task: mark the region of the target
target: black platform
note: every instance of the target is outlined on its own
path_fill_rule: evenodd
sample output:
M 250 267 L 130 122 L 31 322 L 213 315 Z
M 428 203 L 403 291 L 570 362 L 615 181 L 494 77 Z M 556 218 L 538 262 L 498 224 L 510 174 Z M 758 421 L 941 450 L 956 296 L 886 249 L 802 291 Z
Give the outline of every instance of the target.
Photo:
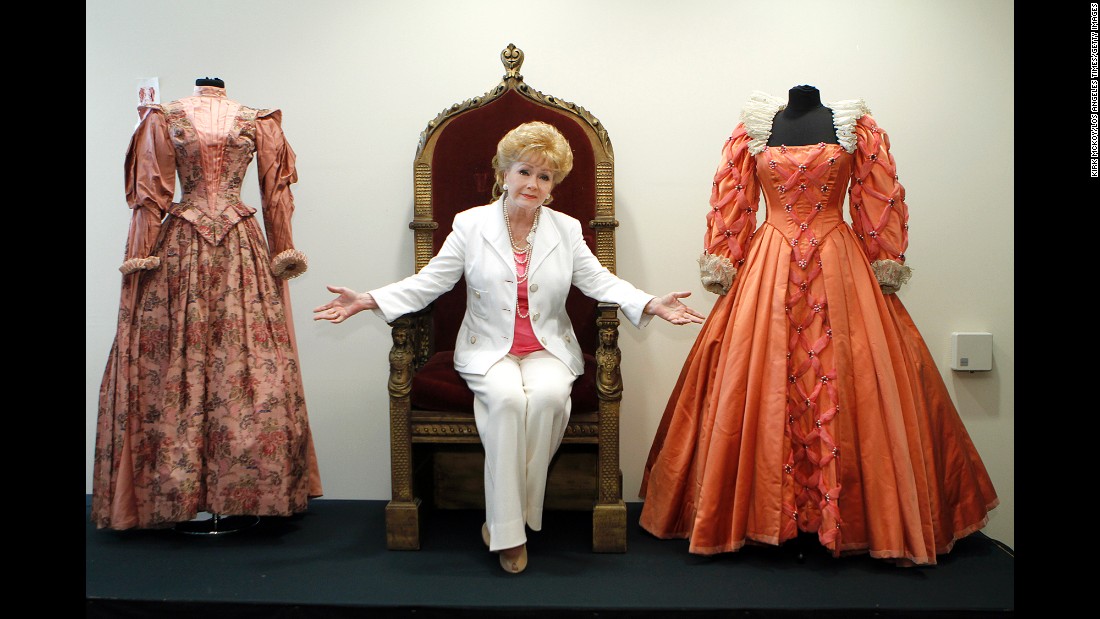
M 740 552 L 709 557 L 690 555 L 684 540 L 657 540 L 636 526 L 641 504 L 630 503 L 627 554 L 593 554 L 589 545 L 591 515 L 583 512 L 547 512 L 543 532 L 530 535 L 530 567 L 521 575 L 506 574 L 482 544 L 479 533 L 484 514 L 474 511 L 428 511 L 420 551 L 388 551 L 385 546 L 384 501 L 314 500 L 307 513 L 288 518 L 264 518 L 253 528 L 228 535 L 199 537 L 170 530 L 120 532 L 94 529 L 86 502 L 86 617 L 222 618 L 387 617 L 1008 617 L 1015 616 L 1013 551 L 979 532 L 963 540 L 934 567 L 903 568 L 864 556 L 833 558 L 818 546 L 749 547 Z

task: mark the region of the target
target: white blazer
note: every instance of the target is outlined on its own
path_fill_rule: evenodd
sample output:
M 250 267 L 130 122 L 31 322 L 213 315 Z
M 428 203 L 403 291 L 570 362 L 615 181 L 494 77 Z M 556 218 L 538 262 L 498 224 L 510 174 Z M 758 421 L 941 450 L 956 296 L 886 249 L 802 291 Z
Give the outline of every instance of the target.
M 456 215 L 450 233 L 436 256 L 417 274 L 370 292 L 379 307 L 375 312 L 389 323 L 405 314 L 422 309 L 444 293 L 452 289 L 462 276 L 466 278 L 467 308 L 455 343 L 454 368 L 463 373 L 484 375 L 491 366 L 505 356 L 512 347 L 516 316 L 517 288 L 513 253 L 503 217 L 503 202 L 499 199 L 492 204 L 471 208 Z M 528 282 L 530 316 L 533 332 L 545 349 L 567 365 L 576 376 L 583 374 L 583 356 L 566 310 L 566 299 L 572 284 L 589 297 L 599 301 L 617 303 L 628 320 L 637 327 L 644 327 L 653 316 L 643 314 L 644 307 L 654 296 L 617 277 L 601 265 L 585 243 L 578 220 L 543 206 L 533 243 Z

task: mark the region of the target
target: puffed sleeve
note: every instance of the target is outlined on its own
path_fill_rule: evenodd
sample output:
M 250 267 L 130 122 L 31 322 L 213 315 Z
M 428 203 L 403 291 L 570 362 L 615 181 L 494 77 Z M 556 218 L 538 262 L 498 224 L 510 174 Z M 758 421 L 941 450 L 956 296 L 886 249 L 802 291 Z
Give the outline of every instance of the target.
M 120 270 L 124 275 L 140 270 L 150 270 L 159 267 L 159 258 L 153 255 L 164 216 L 170 207 L 174 196 L 176 172 L 175 155 L 170 138 L 167 118 L 160 106 L 149 106 L 148 112 L 140 122 L 131 139 L 125 159 L 125 189 L 127 204 L 133 211 L 127 240 L 125 258 Z
M 904 263 L 908 240 L 908 210 L 905 200 L 905 190 L 899 182 L 888 136 L 870 115 L 864 115 L 855 123 L 856 159 L 853 169 L 853 180 L 849 204 L 852 226 L 859 237 L 883 292 L 889 294 L 896 292 L 910 277 L 911 271 Z
M 755 158 L 749 151 L 750 138 L 743 123 L 739 124 L 723 146 L 721 162 L 714 176 L 710 201 L 711 208 L 706 217 L 707 226 L 704 241 L 704 250 L 699 259 L 701 281 L 706 289 L 717 294 L 724 295 L 730 289 L 738 268 L 743 264 L 748 244 L 756 225 L 756 215 L 759 204 L 759 187 L 755 172 Z
M 294 209 L 294 201 L 290 186 L 298 180 L 295 164 L 296 156 L 281 130 L 281 110 L 263 110 L 257 116 L 257 161 L 263 217 L 272 261 L 271 267 L 274 275 L 282 279 L 290 279 L 307 271 L 308 263 L 305 255 L 293 247 L 291 221 Z

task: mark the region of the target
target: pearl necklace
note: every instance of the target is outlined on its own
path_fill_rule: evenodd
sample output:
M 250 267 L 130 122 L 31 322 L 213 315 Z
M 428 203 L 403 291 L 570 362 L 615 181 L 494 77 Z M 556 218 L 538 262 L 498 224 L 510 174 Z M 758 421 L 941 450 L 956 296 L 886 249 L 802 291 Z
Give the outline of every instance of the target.
M 528 318 L 530 311 L 528 306 L 528 312 L 524 313 L 520 306 L 519 289 L 527 280 L 529 272 L 529 266 L 526 261 L 522 262 L 517 258 L 515 269 L 517 277 L 516 300 L 516 313 L 519 318 Z M 514 258 L 517 254 L 513 254 Z M 520 272 L 522 267 L 522 275 Z
M 524 267 L 521 275 L 520 271 L 522 265 L 528 265 L 533 246 L 533 239 L 538 226 L 542 206 L 537 207 L 531 228 L 525 239 L 527 243 L 526 247 L 521 248 L 515 243 L 508 213 L 507 194 L 503 200 L 503 213 L 515 263 L 515 270 L 517 281 L 516 313 L 519 318 L 528 318 L 529 312 L 525 315 L 520 308 L 519 301 L 519 285 L 525 282 L 529 275 L 529 269 Z
M 533 222 L 530 230 L 525 239 L 527 243 L 526 248 L 520 248 L 515 241 L 513 235 L 508 212 L 507 196 L 502 200 L 503 208 L 503 213 L 510 242 L 515 253 L 527 254 L 531 249 L 533 241 L 534 235 L 537 229 L 541 212 L 541 206 L 537 207 L 535 213 Z

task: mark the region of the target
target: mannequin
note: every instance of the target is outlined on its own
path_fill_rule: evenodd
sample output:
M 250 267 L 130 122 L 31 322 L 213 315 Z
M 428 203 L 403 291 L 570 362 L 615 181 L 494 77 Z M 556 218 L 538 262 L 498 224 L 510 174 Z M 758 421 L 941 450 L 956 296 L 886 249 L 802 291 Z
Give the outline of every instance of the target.
M 819 89 L 809 85 L 799 85 L 790 89 L 788 103 L 774 118 L 771 135 L 767 143 L 770 146 L 786 145 L 791 146 L 813 144 L 822 142 L 836 144 L 838 140 L 833 122 L 833 111 L 822 104 Z
M 309 499 L 322 494 L 297 354 L 287 281 L 308 269 L 305 255 L 294 247 L 291 222 L 294 204 L 290 185 L 297 181 L 296 156 L 282 132 L 280 110 L 248 107 L 226 97 L 223 79 L 200 77 L 191 96 L 150 107 L 134 133 L 125 157 L 125 203 L 133 212 L 123 260 L 117 331 L 101 382 L 93 482 L 92 519 L 100 529 L 169 528 L 192 534 L 222 534 L 255 524 L 262 516 L 288 516 L 306 511 Z M 259 209 L 240 202 L 241 181 L 254 164 L 259 186 Z M 204 512 L 212 518 L 196 520 Z
M 689 552 L 706 555 L 737 551 L 752 543 L 782 545 L 799 562 L 813 550 L 837 556 L 861 552 L 902 565 L 932 565 L 961 538 L 982 528 L 1000 500 L 921 334 L 896 293 L 911 275 L 903 254 L 909 246 L 909 212 L 888 137 L 860 98 L 822 104 L 818 89 L 803 84 L 790 89 L 788 102 L 758 91 L 750 97 L 732 134 L 725 140 L 713 180 L 700 265 L 701 284 L 719 295 L 684 364 L 655 435 L 639 492 L 644 501 L 639 524 L 658 538 L 689 538 Z

